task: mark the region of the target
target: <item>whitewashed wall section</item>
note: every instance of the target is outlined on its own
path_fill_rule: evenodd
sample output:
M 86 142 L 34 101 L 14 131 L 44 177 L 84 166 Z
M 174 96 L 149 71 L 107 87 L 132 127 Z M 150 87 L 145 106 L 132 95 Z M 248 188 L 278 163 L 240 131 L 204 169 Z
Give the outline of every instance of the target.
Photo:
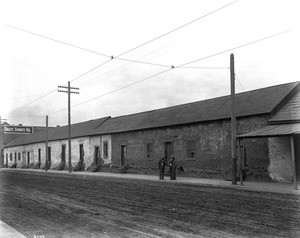
M 105 135 L 103 136 L 81 137 L 72 139 L 71 144 L 72 162 L 72 166 L 76 166 L 79 161 L 80 155 L 80 145 L 83 145 L 84 155 L 84 161 L 86 168 L 92 164 L 94 160 L 95 146 L 99 147 L 100 155 L 102 159 L 102 163 L 107 164 L 111 163 L 111 135 Z M 34 165 L 38 162 L 38 158 L 39 148 L 41 152 L 41 169 L 45 164 L 45 146 L 45 142 L 43 143 L 37 143 L 21 146 L 17 146 L 13 147 L 5 148 L 4 153 L 4 163 L 6 163 L 6 153 L 8 158 L 8 167 L 15 163 L 15 154 L 17 154 L 17 167 L 21 167 L 28 164 L 28 152 L 29 154 L 29 165 Z M 68 140 L 59 140 L 57 141 L 49 141 L 47 146 L 51 148 L 51 168 L 57 168 L 61 161 L 62 145 L 66 145 L 66 162 L 68 166 Z M 104 159 L 103 144 L 105 141 L 108 145 L 108 155 Z M 18 160 L 18 153 L 20 153 L 21 160 Z M 10 160 L 10 154 L 12 154 L 12 160 Z

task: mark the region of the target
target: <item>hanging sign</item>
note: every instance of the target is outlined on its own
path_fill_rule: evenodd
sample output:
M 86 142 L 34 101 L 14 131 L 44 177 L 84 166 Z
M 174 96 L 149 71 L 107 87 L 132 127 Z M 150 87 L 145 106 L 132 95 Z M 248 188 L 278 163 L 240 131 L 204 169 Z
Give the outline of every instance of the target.
M 33 127 L 19 126 L 5 126 L 4 129 L 4 133 L 19 134 L 32 134 L 33 132 Z

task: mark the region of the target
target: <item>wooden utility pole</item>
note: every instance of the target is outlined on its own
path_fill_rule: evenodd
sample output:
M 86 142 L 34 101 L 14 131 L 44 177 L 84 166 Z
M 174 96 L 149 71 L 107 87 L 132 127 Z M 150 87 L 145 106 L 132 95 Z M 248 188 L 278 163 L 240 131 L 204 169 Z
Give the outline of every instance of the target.
M 48 169 L 48 162 L 49 164 L 48 157 L 48 114 L 46 117 L 46 147 L 45 152 L 46 154 L 45 159 L 46 157 L 45 165 L 46 163 L 45 171 L 49 170 Z
M 0 164 L 1 168 L 3 167 L 4 163 L 4 144 L 5 146 L 4 137 L 4 131 L 5 129 L 3 124 L 2 126 L 2 121 L 4 121 L 7 119 L 2 119 L 0 115 L 0 142 L 1 140 L 0 145 Z
M 71 173 L 72 166 L 71 159 L 71 97 L 71 93 L 78 94 L 80 93 L 77 91 L 71 91 L 71 89 L 75 90 L 79 90 L 79 88 L 71 87 L 70 85 L 70 81 L 68 81 L 68 86 L 58 86 L 58 88 L 63 88 L 68 90 L 66 91 L 62 90 L 58 90 L 58 92 L 63 92 L 68 93 L 68 143 L 69 161 L 69 173 Z
M 235 185 L 236 185 L 236 120 L 235 101 L 235 79 L 234 60 L 234 56 L 232 53 L 230 56 L 230 69 L 231 89 L 231 148 L 232 168 L 232 184 Z

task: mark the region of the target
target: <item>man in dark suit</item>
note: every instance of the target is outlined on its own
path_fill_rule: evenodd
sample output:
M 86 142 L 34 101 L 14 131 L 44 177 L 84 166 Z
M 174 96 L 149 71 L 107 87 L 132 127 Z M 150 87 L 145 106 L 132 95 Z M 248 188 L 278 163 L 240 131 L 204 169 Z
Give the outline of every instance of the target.
M 159 160 L 158 164 L 159 168 L 159 178 L 160 180 L 164 180 L 165 164 L 166 166 L 165 158 L 163 157 Z
M 173 156 L 171 156 L 170 162 L 169 167 L 170 165 L 170 179 L 172 180 L 176 180 L 176 171 L 177 165 L 175 161 L 175 157 Z

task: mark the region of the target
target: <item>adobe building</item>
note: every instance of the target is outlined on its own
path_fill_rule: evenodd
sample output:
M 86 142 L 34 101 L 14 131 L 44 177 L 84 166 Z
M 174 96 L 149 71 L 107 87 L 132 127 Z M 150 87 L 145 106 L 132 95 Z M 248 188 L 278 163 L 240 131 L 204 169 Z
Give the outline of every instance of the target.
M 108 117 L 72 125 L 72 164 L 73 168 L 79 161 L 84 161 L 86 169 L 93 164 L 102 162 L 102 171 L 115 171 L 114 169 L 121 168 L 123 172 L 157 174 L 158 166 L 158 160 L 162 157 L 169 159 L 171 155 L 175 156 L 178 165 L 181 169 L 183 176 L 189 176 L 219 178 L 226 178 L 231 176 L 231 107 L 230 96 L 216 98 L 150 111 L 112 118 Z M 285 171 L 285 166 L 292 163 L 292 157 L 289 152 L 285 152 L 291 145 L 288 139 L 280 139 L 265 137 L 252 137 L 246 140 L 248 134 L 266 127 L 275 122 L 282 121 L 284 113 L 284 123 L 289 116 L 287 112 L 292 110 L 290 105 L 299 105 L 297 99 L 299 95 L 299 82 L 295 82 L 236 94 L 237 135 L 244 136 L 242 166 L 247 165 L 246 180 L 264 180 L 291 181 L 295 173 L 294 170 Z M 18 153 L 25 154 L 20 167 L 29 162 L 32 166 L 38 161 L 45 164 L 45 135 L 37 134 L 15 139 L 6 145 L 4 153 L 8 158 L 10 154 Z M 68 151 L 67 134 L 67 126 L 54 129 L 49 135 L 49 141 L 51 164 L 51 169 L 56 169 L 67 156 Z M 10 166 L 12 161 L 7 161 Z M 294 123 L 295 119 L 288 123 Z M 280 163 L 281 169 L 277 169 Z
M 48 163 L 51 169 L 57 169 L 60 165 L 64 164 L 63 168 L 68 166 L 68 126 L 49 128 L 47 132 L 44 131 L 25 136 L 19 137 L 6 145 L 4 153 L 6 163 L 10 168 L 13 164 L 17 163 L 16 167 L 21 168 L 36 168 L 38 163 L 38 168 L 45 168 L 46 162 L 46 140 L 48 147 L 47 151 L 48 155 Z M 74 124 L 71 126 L 72 148 L 71 147 L 72 155 L 72 167 L 75 167 L 78 162 L 81 162 L 89 166 L 93 163 L 98 164 L 100 157 L 103 158 L 104 162 L 109 164 L 111 160 L 111 140 L 110 136 L 100 135 L 94 136 L 90 136 L 91 132 L 107 120 L 110 117 L 106 117 L 95 120 L 91 120 L 86 122 Z M 15 154 L 18 157 L 14 157 Z
M 4 121 L 1 125 L 0 130 L 0 167 L 2 168 L 7 161 L 5 161 L 4 150 L 5 145 L 7 144 L 18 137 L 26 136 L 26 134 L 20 133 L 7 133 L 5 132 L 5 128 L 11 129 L 13 127 L 20 128 L 22 129 L 29 128 L 31 134 L 32 133 L 37 133 L 41 132 L 45 130 L 45 127 L 36 126 L 32 127 L 27 127 L 20 124 L 16 126 L 14 125 L 10 125 L 9 123 L 5 122 Z

